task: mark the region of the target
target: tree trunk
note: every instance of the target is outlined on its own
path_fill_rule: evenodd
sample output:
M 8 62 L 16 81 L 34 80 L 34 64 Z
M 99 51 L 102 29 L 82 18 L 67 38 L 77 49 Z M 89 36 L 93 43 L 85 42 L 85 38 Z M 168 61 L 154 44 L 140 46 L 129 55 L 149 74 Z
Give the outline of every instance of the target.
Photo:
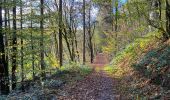
M 159 10 L 160 4 L 159 5 L 159 0 L 152 0 L 150 4 L 151 4 L 151 9 L 149 17 L 151 21 L 152 21 L 155 26 L 159 27 L 160 15 L 158 11 L 156 10 Z M 154 31 L 155 29 L 155 27 L 154 29 L 151 25 L 150 27 L 150 31 Z
M 16 81 L 16 75 L 17 61 L 17 39 L 16 32 L 17 28 L 16 23 L 16 2 L 17 1 L 13 0 L 14 7 L 13 8 L 13 30 L 12 43 L 13 47 L 12 48 L 12 54 L 13 52 L 12 57 L 12 89 L 14 90 L 16 87 L 16 83 L 17 79 Z
M 9 73 L 8 70 L 9 72 L 8 67 L 9 69 L 8 63 L 9 59 L 8 58 L 8 51 L 7 46 L 8 48 L 8 43 L 7 32 L 8 28 L 7 24 L 8 24 L 7 20 L 7 16 L 8 10 L 6 6 L 4 6 L 5 10 L 5 14 L 4 19 L 5 17 L 4 21 L 5 19 L 5 61 L 6 59 L 5 66 L 5 79 L 6 83 L 5 86 L 6 94 L 9 93 Z M 4 4 L 8 1 L 4 0 Z
M 24 50 L 23 45 L 23 39 L 21 36 L 21 51 L 20 49 L 21 55 L 21 80 L 22 84 L 21 82 L 22 86 L 22 90 L 24 91 L 24 84 L 23 86 L 24 78 L 24 55 L 23 48 Z M 21 17 L 20 22 L 20 27 L 21 33 L 22 35 L 23 23 L 23 17 L 22 4 L 22 0 L 20 0 L 20 19 Z
M 85 0 L 83 0 L 83 64 L 85 64 L 86 60 L 86 56 L 85 58 L 86 54 L 85 56 L 86 50 L 85 45 L 86 45 L 85 41 L 86 43 L 86 38 L 85 27 L 85 23 L 86 25 L 85 20 Z
M 56 32 L 55 30 L 53 33 L 54 38 L 55 50 L 55 55 L 56 59 L 59 57 L 58 52 L 59 54 L 58 47 L 58 42 Z
M 62 0 L 59 0 L 59 56 L 60 66 L 64 65 L 63 64 L 63 51 L 62 38 L 62 28 L 63 30 L 62 25 Z
M 72 54 L 71 61 L 74 61 L 75 59 L 75 53 L 74 40 L 75 39 L 74 34 L 73 24 L 74 24 L 73 16 L 72 16 L 74 4 L 74 0 L 72 0 L 70 8 L 70 26 L 69 30 L 71 37 L 71 42 L 72 50 Z
M 41 8 L 40 9 L 41 16 L 40 25 L 41 34 L 40 47 L 41 51 L 40 52 L 41 62 L 40 60 L 41 64 L 41 71 L 42 71 L 41 75 L 43 79 L 44 79 L 46 75 L 45 74 L 45 68 L 44 55 L 44 42 L 43 44 L 44 40 L 44 25 L 43 27 L 44 21 L 44 16 L 43 18 L 44 12 L 44 0 L 40 0 L 41 7 L 40 5 Z
M 118 27 L 118 5 L 119 1 L 117 0 L 115 2 L 115 43 L 116 41 L 115 46 L 115 57 L 118 49 L 118 48 L 117 42 L 118 44 L 117 40 L 118 41 L 117 37 Z
M 31 38 L 30 36 L 31 40 L 31 44 L 32 58 L 32 71 L 33 69 L 32 75 L 34 81 L 35 79 L 35 71 L 34 73 L 35 69 L 35 60 L 34 51 L 34 47 L 33 34 L 32 30 L 33 26 L 33 23 L 31 19 L 30 31 L 31 29 L 30 33 L 31 31 Z M 33 10 L 33 9 L 31 7 L 31 16 L 32 18 Z M 31 6 L 32 6 L 32 2 L 31 1 Z
M 72 54 L 71 49 L 68 38 L 67 34 L 68 34 L 65 28 L 64 29 L 65 35 L 63 35 L 67 46 L 70 57 L 71 61 L 72 59 Z
M 90 60 L 92 64 L 93 62 L 94 55 L 93 52 L 93 47 L 92 38 L 91 25 L 91 1 L 90 1 L 89 14 L 89 41 L 90 55 Z
M 8 65 L 6 60 L 5 49 L 4 40 L 3 33 L 2 28 L 3 30 L 2 26 L 3 22 L 2 24 L 2 5 L 1 5 L 0 6 L 0 85 L 1 93 L 4 94 L 8 94 L 9 92 L 9 88 L 8 83 L 9 85 L 8 78 L 8 66 L 6 65 Z M 0 1 L 1 4 L 2 4 L 2 1 Z M 6 83 L 7 81 L 7 85 Z

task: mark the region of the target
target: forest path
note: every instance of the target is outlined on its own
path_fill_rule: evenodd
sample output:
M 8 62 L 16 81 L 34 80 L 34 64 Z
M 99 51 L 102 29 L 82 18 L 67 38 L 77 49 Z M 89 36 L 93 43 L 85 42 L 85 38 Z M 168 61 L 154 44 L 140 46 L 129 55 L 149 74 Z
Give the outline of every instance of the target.
M 58 100 L 119 100 L 120 96 L 116 94 L 115 86 L 116 82 L 116 80 L 115 80 L 106 73 L 103 69 L 105 64 L 109 64 L 107 63 L 109 62 L 106 55 L 101 53 L 102 54 L 98 54 L 95 59 L 93 65 L 92 63 L 92 67 L 94 67 L 94 72 L 89 75 L 84 79 L 78 82 L 72 86 L 68 86 L 63 89 L 64 93 L 66 92 L 67 95 L 62 96 L 64 95 L 59 96 Z

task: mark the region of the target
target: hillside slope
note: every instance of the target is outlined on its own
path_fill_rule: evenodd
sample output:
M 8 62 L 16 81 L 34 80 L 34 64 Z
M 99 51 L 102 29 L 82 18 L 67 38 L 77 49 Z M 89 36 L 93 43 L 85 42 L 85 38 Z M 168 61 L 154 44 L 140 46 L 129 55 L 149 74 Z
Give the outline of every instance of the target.
M 108 71 L 112 73 L 114 77 L 120 79 L 120 83 L 121 83 L 118 89 L 122 94 L 126 94 L 127 98 L 136 99 L 140 98 L 149 99 L 162 99 L 169 98 L 170 100 L 169 94 L 170 96 L 170 40 L 163 42 L 160 39 L 162 34 L 154 32 L 156 33 L 150 33 L 146 36 L 143 38 L 135 40 L 134 42 L 130 44 L 121 52 L 114 58 L 110 65 L 105 68 Z

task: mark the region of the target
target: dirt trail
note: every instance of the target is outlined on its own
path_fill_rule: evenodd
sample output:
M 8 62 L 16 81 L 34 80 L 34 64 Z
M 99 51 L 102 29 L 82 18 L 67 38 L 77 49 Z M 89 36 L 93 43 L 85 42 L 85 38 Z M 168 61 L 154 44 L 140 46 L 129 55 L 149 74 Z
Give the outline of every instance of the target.
M 102 70 L 102 67 L 106 64 L 108 64 L 108 60 L 106 55 L 102 54 L 98 54 L 95 59 L 93 64 L 91 65 L 95 68 L 101 68 L 99 69 L 101 70 L 95 71 L 84 79 L 84 80 L 77 82 L 74 86 L 68 87 L 67 86 L 67 90 L 62 90 L 65 92 L 67 91 L 66 95 L 64 97 L 63 95 L 58 98 L 58 99 L 63 100 L 119 100 L 120 96 L 115 93 L 117 91 L 115 90 L 114 89 L 115 85 L 113 85 L 117 82 L 113 79 Z
M 107 55 L 103 54 L 104 53 L 100 53 L 95 57 L 94 62 L 92 65 L 92 66 L 97 67 L 102 67 L 107 64 L 109 63 L 109 61 Z

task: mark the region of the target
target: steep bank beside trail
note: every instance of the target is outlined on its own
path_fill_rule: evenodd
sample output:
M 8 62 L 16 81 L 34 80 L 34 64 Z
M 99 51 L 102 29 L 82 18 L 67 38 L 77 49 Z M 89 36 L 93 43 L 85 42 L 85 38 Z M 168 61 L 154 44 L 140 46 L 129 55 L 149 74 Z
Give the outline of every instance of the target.
M 118 88 L 117 88 L 122 94 L 126 94 L 130 99 L 136 99 L 140 98 L 145 99 L 162 99 L 166 100 L 170 99 L 170 40 L 163 42 L 159 39 L 160 33 L 151 33 L 146 36 L 146 37 L 139 39 L 135 40 L 134 43 L 131 44 L 126 47 L 125 50 L 118 54 L 113 60 L 111 64 L 105 68 L 108 72 L 109 70 L 113 76 L 119 78 L 120 80 L 120 84 Z

